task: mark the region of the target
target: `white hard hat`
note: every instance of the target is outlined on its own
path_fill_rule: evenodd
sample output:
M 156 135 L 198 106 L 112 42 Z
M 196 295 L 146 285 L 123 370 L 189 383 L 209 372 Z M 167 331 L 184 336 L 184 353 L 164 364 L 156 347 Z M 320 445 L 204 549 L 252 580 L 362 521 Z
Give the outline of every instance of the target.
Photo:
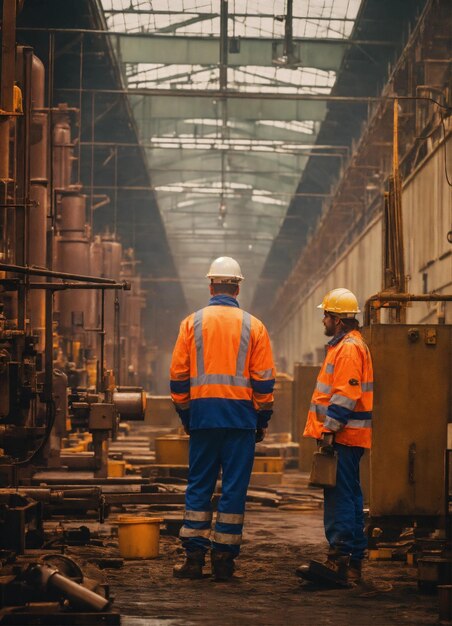
M 213 261 L 206 277 L 210 279 L 213 283 L 238 283 L 244 279 L 243 275 L 242 275 L 240 266 L 236 260 L 230 257 L 219 257 Z

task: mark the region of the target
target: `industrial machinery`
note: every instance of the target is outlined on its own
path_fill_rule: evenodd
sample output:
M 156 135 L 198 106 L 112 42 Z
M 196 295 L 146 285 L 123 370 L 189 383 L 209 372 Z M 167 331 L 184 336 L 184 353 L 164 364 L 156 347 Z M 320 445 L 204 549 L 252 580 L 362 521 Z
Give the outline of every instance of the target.
M 86 465 L 95 479 L 108 477 L 108 440 L 116 436 L 120 420 L 144 420 L 145 394 L 139 386 L 139 352 L 143 344 L 141 323 L 142 295 L 133 250 L 124 251 L 115 233 L 94 234 L 92 216 L 100 197 L 85 192 L 73 167 L 81 153 L 73 149 L 81 137 L 73 137 L 74 129 L 80 129 L 79 110 L 60 103 L 54 106 L 48 87 L 53 82 L 51 58 L 47 69 L 30 46 L 16 45 L 16 13 L 23 3 L 9 0 L 2 3 L 0 103 L 0 563 L 1 574 L 0 621 L 8 624 L 8 612 L 14 613 L 14 623 L 71 623 L 74 610 L 89 615 L 89 623 L 119 623 L 119 616 L 110 612 L 106 588 L 86 579 L 77 562 L 57 555 L 30 559 L 25 552 L 30 548 L 40 548 L 47 539 L 43 521 L 55 507 L 84 507 L 97 512 L 102 522 L 107 507 L 100 488 L 93 486 L 51 488 L 30 487 L 36 471 L 61 468 L 65 460 L 64 450 L 69 432 L 88 433 L 92 442 Z M 27 611 L 25 604 L 49 602 L 44 621 Z
M 451 585 L 452 581 L 452 528 L 449 455 L 447 438 L 452 418 L 452 325 L 446 325 L 440 315 L 437 324 L 407 324 L 407 306 L 413 302 L 441 303 L 452 300 L 452 295 L 436 293 L 412 294 L 406 293 L 401 197 L 401 183 L 398 164 L 398 108 L 396 100 L 394 107 L 394 145 L 393 174 L 389 181 L 389 190 L 385 197 L 383 291 L 369 298 L 365 307 L 363 332 L 372 354 L 375 379 L 373 425 L 373 445 L 370 458 L 370 497 L 369 544 L 374 549 L 386 541 L 396 540 L 404 528 L 413 528 L 415 539 L 422 541 L 435 537 L 435 560 L 428 574 L 430 583 Z M 419 582 L 422 587 L 423 567 L 419 566 Z M 422 548 L 417 563 L 422 564 Z M 443 567 L 436 567 L 438 557 Z
M 93 234 L 92 215 L 97 197 L 85 193 L 74 173 L 75 160 L 73 129 L 79 125 L 79 111 L 62 103 L 50 107 L 46 79 L 46 68 L 30 47 L 15 45 L 16 12 L 22 4 L 9 0 L 2 3 L 2 31 L 0 129 L 0 484 L 5 488 L 0 494 L 0 520 L 12 520 L 18 515 L 20 534 L 11 542 L 18 551 L 24 548 L 28 525 L 34 526 L 39 537 L 41 501 L 20 491 L 13 495 L 8 489 L 29 483 L 36 469 L 61 467 L 61 451 L 69 431 L 86 431 L 92 434 L 92 451 L 88 467 L 99 477 L 107 477 L 108 439 L 116 436 L 120 419 L 144 419 L 145 393 L 137 386 L 140 344 L 142 340 L 141 319 L 142 298 L 133 251 L 128 251 L 122 267 L 123 250 L 115 234 Z M 134 328 L 125 360 L 121 365 L 121 325 L 126 330 Z M 119 387 L 121 367 L 131 374 L 122 380 L 133 387 Z M 47 85 L 54 78 L 47 74 Z

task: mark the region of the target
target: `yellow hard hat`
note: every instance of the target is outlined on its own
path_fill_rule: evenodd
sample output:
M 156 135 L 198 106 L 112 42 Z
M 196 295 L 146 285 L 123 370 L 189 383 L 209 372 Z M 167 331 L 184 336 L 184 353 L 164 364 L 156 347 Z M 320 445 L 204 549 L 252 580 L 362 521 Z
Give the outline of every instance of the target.
M 239 263 L 234 259 L 230 257 L 219 257 L 213 261 L 206 277 L 210 279 L 213 283 L 238 283 L 244 280 Z
M 340 317 L 349 318 L 354 318 L 356 314 L 360 312 L 356 296 L 349 290 L 344 288 L 338 288 L 328 292 L 324 297 L 322 303 L 317 307 Z

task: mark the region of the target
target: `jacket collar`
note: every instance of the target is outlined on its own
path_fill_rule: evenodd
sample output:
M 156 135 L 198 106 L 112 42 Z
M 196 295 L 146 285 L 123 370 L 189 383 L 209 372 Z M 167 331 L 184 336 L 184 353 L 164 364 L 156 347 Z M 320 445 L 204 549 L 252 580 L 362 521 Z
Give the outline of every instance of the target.
M 339 334 L 331 339 L 326 345 L 328 346 L 326 347 L 333 347 L 337 345 L 345 336 L 349 336 L 363 340 L 360 332 L 359 329 L 355 329 L 357 330 L 353 330 L 343 331 Z
M 216 295 L 210 298 L 208 306 L 233 306 L 239 308 L 239 304 L 237 300 L 233 297 L 225 294 L 219 294 L 221 295 Z
M 343 331 L 336 335 L 331 339 L 331 340 L 327 342 L 327 346 L 332 347 L 336 346 L 350 331 Z

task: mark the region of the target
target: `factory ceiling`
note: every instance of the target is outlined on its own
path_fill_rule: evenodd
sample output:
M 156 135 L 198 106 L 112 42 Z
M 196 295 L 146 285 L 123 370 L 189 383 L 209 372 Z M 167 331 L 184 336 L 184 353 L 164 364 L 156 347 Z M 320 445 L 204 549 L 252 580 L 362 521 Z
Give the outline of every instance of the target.
M 394 61 L 408 33 L 408 27 L 426 0 L 307 0 L 303 2 L 256 0 L 83 0 L 26 0 L 18 24 L 19 41 L 33 46 L 46 65 L 53 45 L 52 105 L 62 102 L 81 109 L 81 135 L 75 136 L 78 179 L 90 197 L 95 229 L 116 231 L 125 245 L 135 247 L 148 297 L 152 334 L 160 342 L 166 337 L 173 339 L 175 320 L 206 302 L 204 275 L 211 260 L 222 253 L 237 257 L 246 276 L 240 303 L 265 319 L 272 305 L 272 295 L 289 274 L 330 195 L 353 138 L 358 136 L 367 113 L 367 97 L 378 95 L 386 79 L 389 61 Z
M 399 14 L 389 29 L 382 30 L 376 0 L 308 0 L 300 3 L 289 0 L 173 0 L 101 0 L 113 44 L 121 63 L 142 146 L 146 154 L 153 189 L 190 310 L 200 307 L 205 301 L 204 275 L 211 260 L 220 255 L 232 255 L 240 261 L 246 280 L 242 289 L 242 304 L 246 309 L 254 304 L 265 317 L 266 305 L 271 303 L 271 292 L 287 275 L 331 190 L 327 184 L 347 154 L 354 129 L 349 117 L 359 125 L 366 105 L 362 98 L 338 104 L 348 115 L 345 131 L 323 133 L 325 141 L 318 141 L 324 124 L 337 101 L 333 96 L 337 90 L 346 58 L 354 57 L 355 80 L 363 74 L 363 89 L 351 87 L 345 95 L 367 96 L 376 94 L 376 67 L 385 64 L 399 42 L 403 20 Z M 327 173 L 317 173 L 317 183 L 304 188 L 301 184 L 310 164 L 320 163 Z
M 115 35 L 115 46 L 123 67 L 141 141 L 147 155 L 152 183 L 189 308 L 198 308 L 205 300 L 204 274 L 211 260 L 221 254 L 233 256 L 239 260 L 247 279 L 242 290 L 242 304 L 249 308 L 265 262 L 286 216 L 287 210 L 310 154 L 323 148 L 313 147 L 327 111 L 327 101 L 283 99 L 288 96 L 331 94 L 360 5 L 360 0 L 316 1 L 295 4 L 292 17 L 287 2 L 198 0 L 154 1 L 102 0 L 108 27 Z M 332 154 L 340 154 L 340 148 L 333 147 Z

